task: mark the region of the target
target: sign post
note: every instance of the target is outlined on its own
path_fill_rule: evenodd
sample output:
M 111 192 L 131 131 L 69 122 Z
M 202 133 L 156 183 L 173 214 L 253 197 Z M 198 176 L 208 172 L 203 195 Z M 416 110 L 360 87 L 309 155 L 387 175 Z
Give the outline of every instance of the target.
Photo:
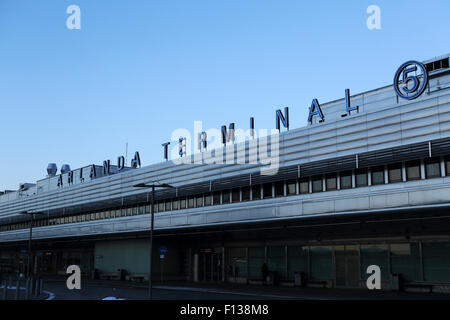
M 160 253 L 161 269 L 161 283 L 163 283 L 163 276 L 164 260 L 165 256 L 167 253 L 168 252 L 167 247 L 163 246 L 161 246 L 160 249 Z

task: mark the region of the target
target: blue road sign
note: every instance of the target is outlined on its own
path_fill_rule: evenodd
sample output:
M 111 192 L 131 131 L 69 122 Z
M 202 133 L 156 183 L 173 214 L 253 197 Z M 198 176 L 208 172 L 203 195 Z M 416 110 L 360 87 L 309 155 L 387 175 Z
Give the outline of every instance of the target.
M 164 255 L 167 254 L 167 247 L 163 246 L 161 246 L 160 249 L 160 255 Z

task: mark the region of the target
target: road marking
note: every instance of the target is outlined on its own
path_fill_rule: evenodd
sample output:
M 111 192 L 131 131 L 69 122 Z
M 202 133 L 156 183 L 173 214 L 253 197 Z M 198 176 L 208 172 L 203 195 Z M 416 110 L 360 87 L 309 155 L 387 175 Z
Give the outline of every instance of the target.
M 272 294 L 268 294 L 250 293 L 244 292 L 228 291 L 213 289 L 203 288 L 187 287 L 165 286 L 155 286 L 153 287 L 157 289 L 176 290 L 181 291 L 202 292 L 222 294 L 239 295 L 243 295 L 259 297 L 275 298 L 282 299 L 290 298 L 291 299 L 299 299 L 299 297 L 297 296 L 276 295 Z
M 53 300 L 55 298 L 55 294 L 51 292 L 44 290 L 41 292 L 48 294 L 49 296 L 46 300 Z M 16 290 L 16 286 L 8 286 L 7 289 L 12 290 Z M 26 290 L 26 288 L 24 287 L 19 287 L 19 290 Z M 2 285 L 1 287 L 0 285 L 0 289 L 4 288 L 4 285 Z

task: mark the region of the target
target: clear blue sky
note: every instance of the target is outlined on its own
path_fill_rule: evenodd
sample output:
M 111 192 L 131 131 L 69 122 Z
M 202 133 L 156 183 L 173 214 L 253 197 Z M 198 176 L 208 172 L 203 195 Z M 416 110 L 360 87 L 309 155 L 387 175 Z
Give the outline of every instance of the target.
M 74 168 L 111 159 L 115 164 L 117 156 L 125 153 L 125 142 L 129 142 L 129 155 L 139 149 L 143 165 L 162 161 L 162 143 L 169 139 L 173 130 L 179 128 L 193 129 L 193 120 L 202 120 L 205 128 L 217 128 L 231 122 L 247 130 L 250 116 L 254 116 L 256 128 L 274 128 L 274 109 L 290 106 L 291 128 L 304 126 L 311 98 L 318 98 L 321 103 L 343 97 L 344 89 L 348 87 L 355 93 L 390 84 L 397 66 L 409 59 L 423 60 L 450 52 L 448 37 L 450 30 L 450 0 L 414 1 L 372 1 L 228 0 L 133 1 L 79 0 L 64 1 L 46 0 L 0 0 L 0 189 L 16 189 L 20 182 L 33 182 L 44 177 L 47 163 L 69 164 Z M 76 3 L 81 9 L 81 30 L 66 29 L 66 7 Z M 373 3 L 381 8 L 381 30 L 368 30 L 366 8 Z

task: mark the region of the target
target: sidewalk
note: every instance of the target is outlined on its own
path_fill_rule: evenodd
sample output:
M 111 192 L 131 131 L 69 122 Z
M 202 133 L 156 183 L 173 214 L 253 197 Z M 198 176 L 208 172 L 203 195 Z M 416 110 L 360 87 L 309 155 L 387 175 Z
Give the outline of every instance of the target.
M 253 299 L 256 297 L 287 300 L 287 299 L 304 300 L 412 300 L 450 300 L 450 294 L 426 293 L 417 293 L 356 289 L 333 289 L 316 288 L 271 286 L 238 284 L 226 283 L 197 283 L 185 281 L 170 281 L 162 283 L 158 282 L 153 282 L 153 288 L 159 290 L 166 290 L 217 293 L 248 296 Z M 105 280 L 93 280 L 83 279 L 82 281 L 85 285 L 121 288 L 140 288 L 144 290 L 148 289 L 148 282 L 138 283 L 125 281 Z M 65 282 L 66 278 L 46 278 L 44 282 Z

